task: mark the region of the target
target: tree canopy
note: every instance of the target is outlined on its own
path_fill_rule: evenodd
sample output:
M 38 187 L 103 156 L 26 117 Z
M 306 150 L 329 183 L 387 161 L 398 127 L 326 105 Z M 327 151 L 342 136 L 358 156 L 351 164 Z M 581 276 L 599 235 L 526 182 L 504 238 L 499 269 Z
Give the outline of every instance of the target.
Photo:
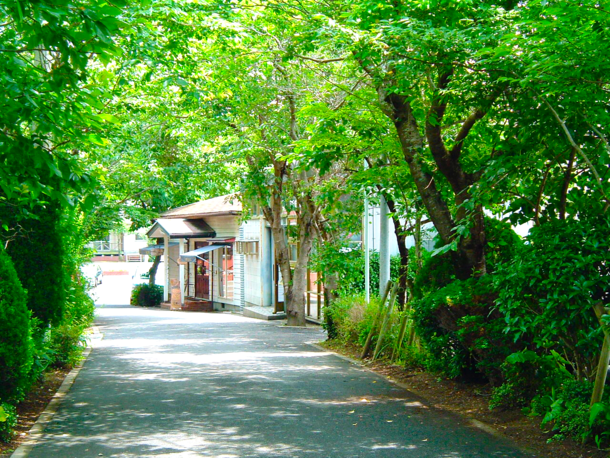
M 374 202 L 383 197 L 389 206 L 400 251 L 400 308 L 413 319 L 427 353 L 443 352 L 454 374 L 478 371 L 494 383 L 520 385 L 509 365 L 553 360 L 579 382 L 601 372 L 596 359 L 610 320 L 595 314 L 609 305 L 607 233 L 610 202 L 609 92 L 610 88 L 610 11 L 606 2 L 542 0 L 520 2 L 374 1 L 168 1 L 18 2 L 0 0 L 0 87 L 4 96 L 0 102 L 0 210 L 2 238 L 8 254 L 44 238 L 41 223 L 74 228 L 72 239 L 64 233 L 67 260 L 85 256 L 84 243 L 129 219 L 137 229 L 168 208 L 239 190 L 245 208 L 259 207 L 276 240 L 275 261 L 282 272 L 290 324 L 303 325 L 307 268 L 321 269 L 328 304 L 349 288 L 357 260 L 349 238 L 360 231 L 364 194 Z M 421 230 L 424 223 L 432 222 L 437 238 L 433 253 L 421 254 Z M 65 309 L 60 304 L 51 313 L 30 305 L 35 315 L 57 326 Z M 517 224 L 534 229 L 522 240 L 513 233 Z M 290 243 L 299 246 L 298 260 L 291 263 Z M 294 214 L 295 225 L 282 223 L 286 214 Z M 58 304 L 69 299 L 56 290 Z

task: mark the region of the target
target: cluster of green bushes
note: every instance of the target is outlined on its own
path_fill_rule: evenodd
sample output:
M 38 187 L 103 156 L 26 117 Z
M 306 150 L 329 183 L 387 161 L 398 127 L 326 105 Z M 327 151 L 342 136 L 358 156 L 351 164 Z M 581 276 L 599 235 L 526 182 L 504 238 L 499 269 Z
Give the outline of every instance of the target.
M 412 284 L 411 299 L 404 311 L 394 310 L 390 331 L 385 338 L 383 357 L 394 354 L 394 359 L 454 379 L 486 381 L 494 387 L 490 405 L 491 409 L 522 408 L 527 414 L 541 417 L 543 426 L 560 438 L 569 436 L 582 441 L 595 441 L 600 446 L 610 444 L 610 396 L 607 389 L 601 402 L 589 407 L 604 332 L 593 310 L 595 303 L 610 303 L 610 220 L 597 216 L 586 220 L 560 220 L 535 227 L 523 241 L 508 226 L 490 219 L 488 226 L 487 274 L 463 279 L 456 279 L 450 253 L 427 257 Z M 345 343 L 362 345 L 371 328 L 379 306 L 376 300 L 367 305 L 360 295 L 342 297 L 326 310 L 326 325 L 330 336 Z M 398 324 L 405 312 L 417 336 L 416 340 L 397 342 Z M 401 348 L 399 354 L 387 350 Z
M 163 286 L 159 285 L 139 284 L 134 286 L 131 292 L 130 304 L 134 305 L 151 307 L 152 306 L 157 306 L 163 301 Z
M 80 272 L 81 257 L 77 253 L 82 245 L 77 238 L 78 231 L 74 230 L 76 221 L 54 209 L 45 207 L 39 211 L 37 217 L 19 222 L 23 234 L 8 241 L 6 250 L 0 243 L 0 441 L 10 441 L 16 420 L 16 405 L 24 399 L 31 386 L 42 377 L 49 367 L 71 367 L 78 361 L 83 347 L 83 332 L 92 322 L 94 310 L 93 302 L 87 294 L 87 285 Z

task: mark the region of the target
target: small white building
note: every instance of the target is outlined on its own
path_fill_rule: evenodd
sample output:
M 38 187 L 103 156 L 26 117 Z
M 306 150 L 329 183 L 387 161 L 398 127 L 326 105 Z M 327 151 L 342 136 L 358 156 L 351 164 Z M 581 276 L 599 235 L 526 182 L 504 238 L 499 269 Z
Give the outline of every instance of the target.
M 164 287 L 166 303 L 170 298 L 170 279 L 179 280 L 182 299 L 182 308 L 188 310 L 243 310 L 245 315 L 256 312 L 271 316 L 283 312 L 283 288 L 280 275 L 273 256 L 273 236 L 263 216 L 251 216 L 246 222 L 242 218 L 242 205 L 236 195 L 226 195 L 202 201 L 167 211 L 161 215 L 147 233 L 148 237 L 163 243 L 139 250 L 141 254 L 163 253 L 165 260 Z

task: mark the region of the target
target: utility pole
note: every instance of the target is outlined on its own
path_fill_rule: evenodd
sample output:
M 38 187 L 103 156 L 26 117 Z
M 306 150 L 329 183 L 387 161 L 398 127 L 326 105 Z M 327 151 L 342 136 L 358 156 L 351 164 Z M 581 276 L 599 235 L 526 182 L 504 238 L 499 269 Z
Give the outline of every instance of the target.
M 364 271 L 365 279 L 365 298 L 367 305 L 370 301 L 370 262 L 369 239 L 369 205 L 368 196 L 365 191 L 364 203 L 363 234 L 364 259 L 365 261 Z
M 380 195 L 379 228 L 379 262 L 380 266 L 379 275 L 379 290 L 381 294 L 390 279 L 390 263 L 389 240 L 389 209 L 384 197 Z

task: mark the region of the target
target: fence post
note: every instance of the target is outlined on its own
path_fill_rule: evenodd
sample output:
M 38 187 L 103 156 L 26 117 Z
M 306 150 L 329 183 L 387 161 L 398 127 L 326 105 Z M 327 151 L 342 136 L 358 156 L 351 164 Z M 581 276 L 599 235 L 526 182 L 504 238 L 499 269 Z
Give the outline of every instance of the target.
M 361 355 L 361 359 L 364 359 L 368 354 L 370 346 L 375 330 L 379 324 L 380 319 L 382 315 L 385 303 L 392 288 L 393 282 L 389 280 L 385 289 L 380 306 L 380 307 L 373 323 L 373 325 L 368 335 Z
M 597 302 L 593 307 L 602 328 L 604 334 L 604 338 L 599 360 L 594 388 L 591 400 L 590 406 L 592 406 L 596 403 L 601 402 L 603 394 L 608 368 L 610 361 L 610 336 L 603 322 L 603 316 L 608 313 L 608 309 L 603 306 L 601 302 Z
M 396 297 L 399 284 L 395 283 L 392 289 L 389 300 L 384 319 L 373 356 L 373 361 L 377 358 L 380 352 L 383 341 L 388 328 L 391 315 Z

